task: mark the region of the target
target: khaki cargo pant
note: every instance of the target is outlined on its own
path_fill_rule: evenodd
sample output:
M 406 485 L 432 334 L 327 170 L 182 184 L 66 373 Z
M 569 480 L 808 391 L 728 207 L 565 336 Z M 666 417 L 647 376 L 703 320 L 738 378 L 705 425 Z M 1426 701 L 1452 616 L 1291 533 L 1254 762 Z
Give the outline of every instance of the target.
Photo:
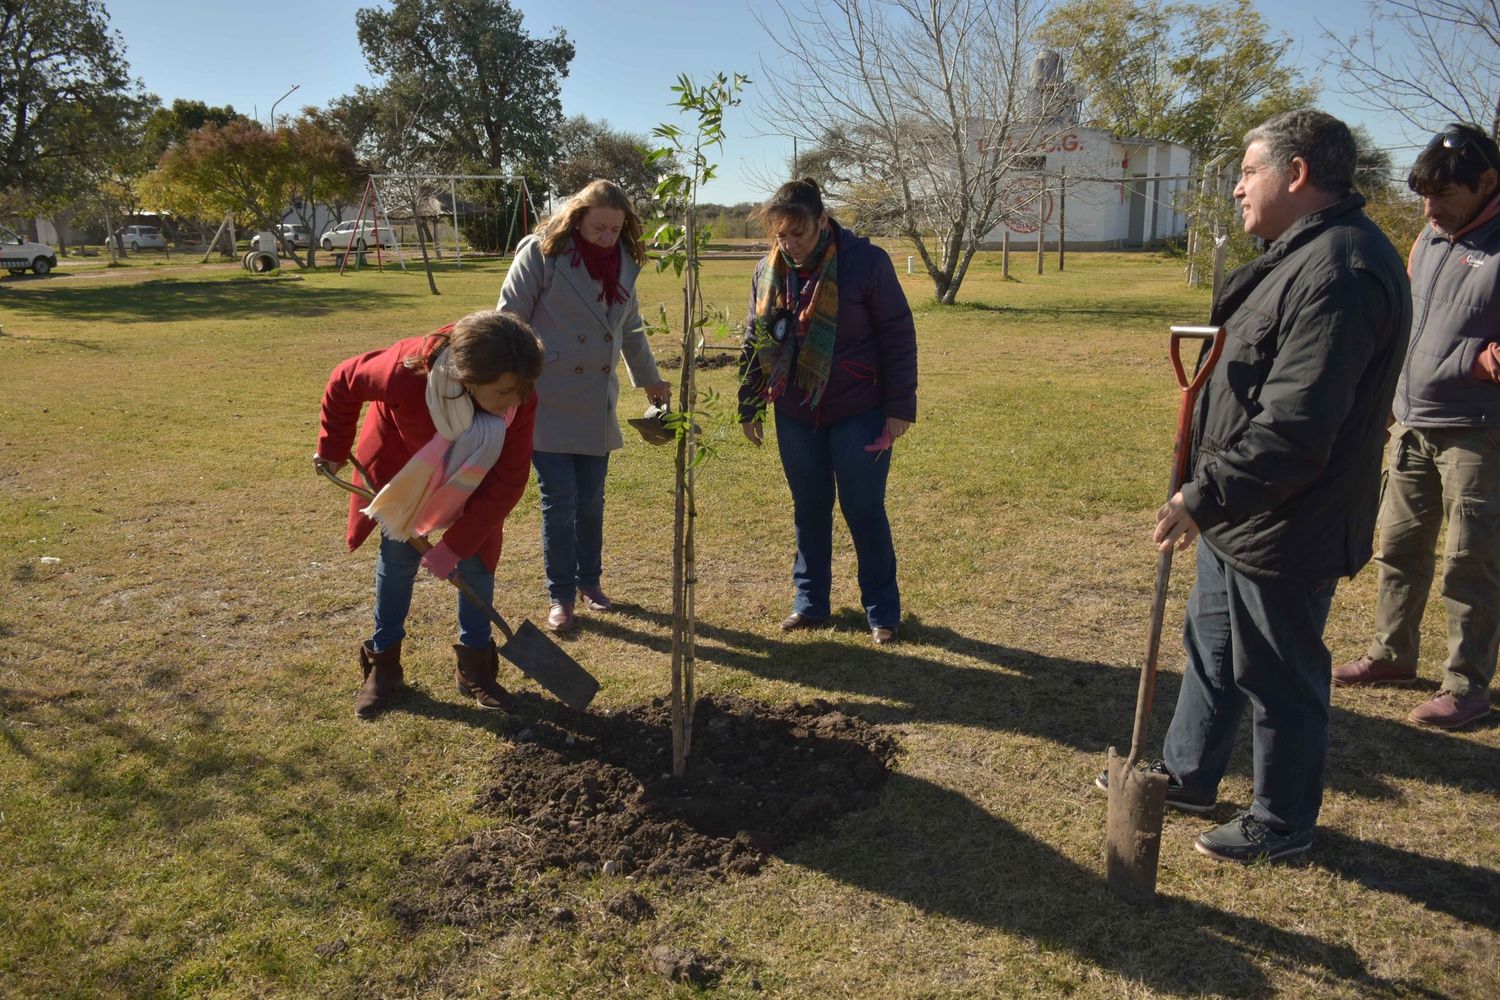
M 1500 640 L 1500 428 L 1414 428 L 1393 423 L 1379 518 L 1375 561 L 1380 570 L 1375 637 L 1368 654 L 1404 668 L 1417 666 L 1420 625 L 1430 591 L 1435 565 L 1435 546 L 1444 517 L 1448 523 L 1441 592 L 1447 614 L 1448 652 L 1442 689 L 1461 695 L 1485 690 L 1494 674 Z

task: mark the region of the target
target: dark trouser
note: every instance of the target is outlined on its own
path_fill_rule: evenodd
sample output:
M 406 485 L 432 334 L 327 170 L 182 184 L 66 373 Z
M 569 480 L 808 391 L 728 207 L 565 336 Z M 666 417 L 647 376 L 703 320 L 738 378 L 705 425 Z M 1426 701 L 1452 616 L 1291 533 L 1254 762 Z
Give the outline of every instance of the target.
M 378 652 L 405 638 L 405 622 L 409 611 L 415 578 L 420 568 L 421 554 L 408 542 L 392 540 L 381 535 L 375 574 L 375 628 L 371 641 L 372 648 Z M 490 644 L 490 620 L 486 610 L 471 604 L 460 592 L 457 596 L 459 639 L 464 646 L 488 649 Z M 459 575 L 478 595 L 489 601 L 493 600 L 494 576 L 476 554 L 462 560 L 456 565 Z
M 901 616 L 892 536 L 885 508 L 885 491 L 892 451 L 869 452 L 864 449 L 882 434 L 886 417 L 877 408 L 817 427 L 776 413 L 776 431 L 781 460 L 792 495 L 797 551 L 793 572 L 795 591 L 793 610 L 813 620 L 830 617 L 833 506 L 836 496 L 852 537 L 857 557 L 861 599 L 871 628 L 897 628 Z
M 601 578 L 605 487 L 609 455 L 602 456 L 534 451 L 533 456 L 541 502 L 542 548 L 548 593 L 551 601 L 570 605 L 575 602 L 577 587 L 598 587 Z
M 1412 428 L 1395 424 L 1387 454 L 1387 477 L 1379 519 L 1377 560 L 1379 581 L 1375 636 L 1367 655 L 1413 670 L 1417 668 L 1419 632 L 1434 572 L 1434 546 L 1445 517 L 1448 523 L 1442 571 L 1442 599 L 1447 613 L 1448 651 L 1442 689 L 1461 696 L 1484 692 L 1494 675 L 1500 641 L 1500 428 Z
M 1175 712 L 1165 740 L 1164 759 L 1168 769 L 1192 796 L 1215 797 L 1229 760 L 1245 703 L 1253 708 L 1254 816 L 1277 830 L 1298 832 L 1313 829 L 1320 809 L 1329 737 L 1330 654 L 1321 640 L 1337 580 L 1311 584 L 1247 576 L 1226 564 L 1201 539 L 1198 543 L 1197 578 L 1189 599 L 1184 634 L 1187 662 Z

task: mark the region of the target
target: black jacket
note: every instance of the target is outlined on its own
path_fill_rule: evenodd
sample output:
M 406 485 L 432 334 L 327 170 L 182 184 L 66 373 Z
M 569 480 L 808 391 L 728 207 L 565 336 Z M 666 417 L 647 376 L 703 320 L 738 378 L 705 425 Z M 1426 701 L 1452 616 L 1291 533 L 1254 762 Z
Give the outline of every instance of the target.
M 1244 574 L 1313 582 L 1351 575 L 1369 560 L 1378 502 L 1383 439 L 1412 313 L 1409 283 L 1397 251 L 1361 210 L 1365 200 L 1357 194 L 1299 220 L 1259 258 L 1229 274 L 1214 305 L 1211 322 L 1228 330 L 1223 354 L 1195 409 L 1192 477 L 1182 490 L 1187 509 L 1215 553 Z

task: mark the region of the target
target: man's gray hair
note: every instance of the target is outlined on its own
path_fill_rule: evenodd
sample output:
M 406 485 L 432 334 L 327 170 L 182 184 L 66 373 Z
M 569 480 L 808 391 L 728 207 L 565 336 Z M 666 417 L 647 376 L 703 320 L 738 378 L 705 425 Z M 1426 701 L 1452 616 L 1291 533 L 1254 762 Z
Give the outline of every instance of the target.
M 1307 163 L 1311 184 L 1322 191 L 1342 195 L 1353 188 L 1357 151 L 1352 133 L 1344 122 L 1326 113 L 1313 109 L 1299 109 L 1278 114 L 1246 133 L 1244 140 L 1247 146 L 1255 142 L 1262 142 L 1264 165 L 1282 174 L 1290 168 L 1294 157 L 1301 157 Z

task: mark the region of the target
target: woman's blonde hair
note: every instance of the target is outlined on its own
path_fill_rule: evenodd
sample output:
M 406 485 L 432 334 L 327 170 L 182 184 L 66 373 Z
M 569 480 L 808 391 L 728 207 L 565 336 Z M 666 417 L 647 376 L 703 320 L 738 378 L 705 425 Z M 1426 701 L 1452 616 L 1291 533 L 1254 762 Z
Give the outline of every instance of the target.
M 547 256 L 555 256 L 563 251 L 566 239 L 575 232 L 590 208 L 608 208 L 624 211 L 625 220 L 620 239 L 626 251 L 638 265 L 644 265 L 646 258 L 643 237 L 643 225 L 630 200 L 621 187 L 613 181 L 600 178 L 592 181 L 567 200 L 562 211 L 542 221 L 534 232 L 540 238 L 542 253 Z

